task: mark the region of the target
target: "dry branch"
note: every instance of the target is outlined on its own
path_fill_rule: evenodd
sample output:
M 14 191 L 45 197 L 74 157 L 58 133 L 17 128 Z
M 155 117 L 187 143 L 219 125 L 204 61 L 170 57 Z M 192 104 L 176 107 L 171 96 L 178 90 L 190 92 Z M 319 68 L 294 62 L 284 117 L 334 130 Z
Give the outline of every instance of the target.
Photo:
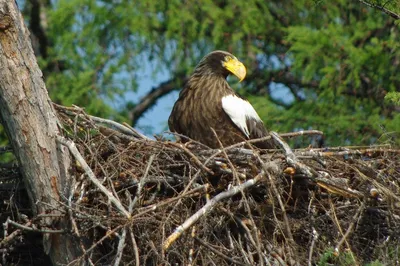
M 259 174 L 253 179 L 248 180 L 240 185 L 235 186 L 224 192 L 222 192 L 213 198 L 205 205 L 194 214 L 181 225 L 177 227 L 171 235 L 164 241 L 163 246 L 163 250 L 167 250 L 176 240 L 178 238 L 189 228 L 195 223 L 203 216 L 210 212 L 215 206 L 216 204 L 225 199 L 233 196 L 242 191 L 255 185 L 264 177 L 265 173 L 263 172 Z
M 131 217 L 130 213 L 126 210 L 118 199 L 114 197 L 114 196 L 107 188 L 103 186 L 99 180 L 96 177 L 76 147 L 75 143 L 60 136 L 57 136 L 57 141 L 67 147 L 71 153 L 79 163 L 87 175 L 91 182 L 105 194 L 110 202 L 114 204 L 114 205 L 121 213 L 123 215 L 128 219 L 132 218 Z

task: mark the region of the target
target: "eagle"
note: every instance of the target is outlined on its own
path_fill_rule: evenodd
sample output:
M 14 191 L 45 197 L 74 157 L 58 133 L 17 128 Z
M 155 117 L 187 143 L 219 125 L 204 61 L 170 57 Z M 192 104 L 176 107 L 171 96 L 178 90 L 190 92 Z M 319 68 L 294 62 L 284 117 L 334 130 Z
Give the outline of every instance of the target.
M 224 147 L 247 140 L 269 136 L 268 132 L 259 116 L 253 107 L 249 102 L 238 95 L 229 85 L 226 79 L 228 75 L 233 74 L 241 81 L 246 77 L 246 67 L 235 56 L 228 52 L 216 50 L 203 57 L 181 91 L 178 99 L 174 105 L 168 121 L 170 131 L 184 135 L 194 140 L 204 144 L 211 148 L 221 148 L 221 142 Z M 253 143 L 255 146 L 264 149 L 275 148 L 272 140 Z M 217 133 L 217 138 L 211 128 Z M 181 139 L 184 142 L 188 141 Z

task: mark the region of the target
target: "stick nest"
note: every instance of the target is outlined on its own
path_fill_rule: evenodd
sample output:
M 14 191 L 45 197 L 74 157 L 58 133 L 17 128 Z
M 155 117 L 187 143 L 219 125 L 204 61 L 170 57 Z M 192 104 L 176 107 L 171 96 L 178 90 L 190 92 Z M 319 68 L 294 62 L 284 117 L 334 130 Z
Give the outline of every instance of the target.
M 118 263 L 125 265 L 297 265 L 332 263 L 338 265 L 361 264 L 378 260 L 384 264 L 395 264 L 400 256 L 400 151 L 387 146 L 346 148 L 308 149 L 291 150 L 283 139 L 276 135 L 272 136 L 281 149 L 266 151 L 257 150 L 245 143 L 219 149 L 211 149 L 195 142 L 184 144 L 163 140 L 149 140 L 128 127 L 86 115 L 80 108 L 57 107 L 65 137 L 74 142 L 98 183 L 94 183 L 83 163 L 73 154 L 74 161 L 70 170 L 75 179 L 61 192 L 65 195 L 59 207 L 71 221 L 70 233 L 80 237 L 82 256 L 70 265 L 88 262 L 97 265 L 108 265 Z M 109 192 L 104 193 L 101 186 Z M 115 199 L 122 205 L 117 206 Z

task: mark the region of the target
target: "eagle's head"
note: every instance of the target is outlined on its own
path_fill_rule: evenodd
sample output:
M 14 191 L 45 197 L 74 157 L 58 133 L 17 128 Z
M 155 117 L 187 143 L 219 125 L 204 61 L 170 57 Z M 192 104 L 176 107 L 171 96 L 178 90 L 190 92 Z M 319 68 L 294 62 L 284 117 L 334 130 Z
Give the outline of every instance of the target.
M 200 75 L 204 76 L 213 75 L 221 75 L 221 77 L 226 78 L 230 74 L 232 74 L 239 78 L 239 81 L 241 81 L 245 78 L 246 74 L 246 69 L 242 62 L 241 62 L 233 55 L 225 51 L 218 50 L 210 53 L 205 56 L 200 62 L 197 66 L 194 72 L 194 76 Z

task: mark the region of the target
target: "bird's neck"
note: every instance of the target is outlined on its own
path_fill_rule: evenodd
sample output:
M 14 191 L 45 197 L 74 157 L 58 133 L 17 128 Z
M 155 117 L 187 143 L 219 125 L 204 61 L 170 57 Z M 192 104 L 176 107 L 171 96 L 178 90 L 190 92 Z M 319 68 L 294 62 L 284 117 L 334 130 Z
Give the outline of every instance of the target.
M 213 90 L 214 88 L 218 88 L 227 87 L 224 85 L 228 85 L 228 84 L 225 77 L 220 74 L 210 73 L 206 73 L 199 74 L 195 72 L 191 76 L 188 81 L 188 86 L 193 89 L 209 90 Z

